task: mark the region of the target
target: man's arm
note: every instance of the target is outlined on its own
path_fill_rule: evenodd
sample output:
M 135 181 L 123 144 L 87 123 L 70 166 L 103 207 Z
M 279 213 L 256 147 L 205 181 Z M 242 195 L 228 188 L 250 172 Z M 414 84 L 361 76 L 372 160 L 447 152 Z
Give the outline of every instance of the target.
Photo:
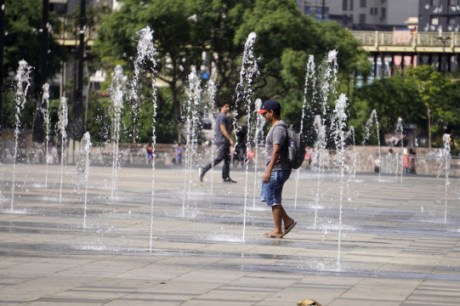
M 229 140 L 231 146 L 235 145 L 234 144 L 234 142 L 226 128 L 225 124 L 223 123 L 221 123 L 220 126 L 220 130 L 223 136 Z
M 263 179 L 264 184 L 269 182 L 273 167 L 278 159 L 281 151 L 281 145 L 279 144 L 274 144 L 273 147 L 273 149 L 270 161 L 266 168 Z

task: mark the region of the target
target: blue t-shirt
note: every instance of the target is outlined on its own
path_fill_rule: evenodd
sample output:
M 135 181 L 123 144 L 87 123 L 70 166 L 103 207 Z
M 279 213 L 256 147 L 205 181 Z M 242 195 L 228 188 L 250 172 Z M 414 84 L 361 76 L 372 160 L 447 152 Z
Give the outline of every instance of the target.
M 224 124 L 226 130 L 230 133 L 230 123 L 227 117 L 224 113 L 220 112 L 216 119 L 215 130 L 215 144 L 218 145 L 225 143 L 230 143 L 228 139 L 223 135 L 220 129 L 221 124 Z

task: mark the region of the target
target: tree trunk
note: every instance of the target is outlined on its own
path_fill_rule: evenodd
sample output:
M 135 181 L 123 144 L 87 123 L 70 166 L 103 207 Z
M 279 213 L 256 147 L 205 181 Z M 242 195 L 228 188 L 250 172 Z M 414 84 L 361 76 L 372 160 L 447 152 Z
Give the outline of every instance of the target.
M 4 53 L 4 20 L 5 20 L 4 15 L 4 0 L 0 0 L 0 135 L 1 135 L 4 123 L 3 118 L 3 103 L 4 81 L 3 77 L 4 73 L 4 67 L 3 63 Z
M 48 58 L 47 60 L 48 46 L 48 23 L 49 0 L 43 0 L 42 11 L 41 40 L 40 45 L 39 64 L 38 79 L 37 85 L 35 90 L 36 104 L 36 108 L 34 117 L 33 128 L 33 134 L 32 136 L 33 142 L 43 143 L 45 138 L 44 127 L 44 118 L 42 110 L 41 110 L 43 106 L 41 97 L 42 93 L 42 86 L 46 83 L 47 79 L 47 66 Z

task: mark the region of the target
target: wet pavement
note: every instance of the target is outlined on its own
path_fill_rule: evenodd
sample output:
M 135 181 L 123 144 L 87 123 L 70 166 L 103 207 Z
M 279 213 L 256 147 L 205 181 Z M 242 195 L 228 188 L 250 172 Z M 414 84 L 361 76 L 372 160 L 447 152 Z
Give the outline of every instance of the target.
M 112 182 L 112 168 L 91 167 L 88 188 L 83 180 L 70 165 L 64 169 L 62 187 L 60 179 L 61 169 L 57 166 L 17 165 L 13 202 L 11 198 L 12 165 L 2 164 L 0 168 L 0 305 L 82 305 L 131 305 L 296 305 L 297 301 L 307 298 L 316 300 L 324 306 L 373 305 L 460 305 L 460 206 L 458 178 L 419 176 L 362 175 L 339 177 L 330 173 L 320 175 L 316 172 L 304 170 L 293 173 L 285 188 L 283 200 L 286 210 L 299 224 L 283 239 L 270 239 L 262 237 L 272 226 L 271 211 L 257 200 L 261 173 L 232 168 L 232 177 L 238 184 L 222 184 L 219 168 L 207 174 L 203 183 L 199 182 L 197 171 L 187 173 L 182 169 L 123 168 L 118 171 L 118 181 Z

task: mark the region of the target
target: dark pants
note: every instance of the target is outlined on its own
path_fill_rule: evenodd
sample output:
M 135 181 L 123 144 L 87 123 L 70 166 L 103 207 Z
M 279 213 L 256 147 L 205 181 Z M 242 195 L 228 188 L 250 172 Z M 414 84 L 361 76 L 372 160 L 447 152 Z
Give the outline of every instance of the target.
M 222 172 L 222 176 L 223 180 L 225 180 L 229 178 L 230 165 L 230 158 L 231 160 L 230 152 L 230 144 L 228 143 L 224 143 L 222 144 L 218 144 L 217 147 L 217 154 L 215 159 L 210 163 L 203 167 L 203 175 L 209 170 L 222 161 L 224 161 Z

